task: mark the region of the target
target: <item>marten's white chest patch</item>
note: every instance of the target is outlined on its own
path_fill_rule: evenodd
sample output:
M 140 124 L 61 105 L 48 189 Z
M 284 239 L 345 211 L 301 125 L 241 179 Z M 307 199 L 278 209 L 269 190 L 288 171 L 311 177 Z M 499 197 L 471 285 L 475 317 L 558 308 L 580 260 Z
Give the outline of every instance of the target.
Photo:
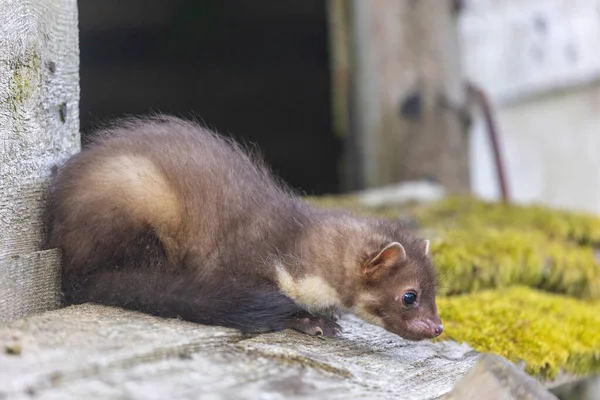
M 310 275 L 300 278 L 294 279 L 289 272 L 285 269 L 283 265 L 277 265 L 276 268 L 278 285 L 281 291 L 288 296 L 311 312 L 317 312 L 335 308 L 341 308 L 342 304 L 338 292 L 321 277 L 314 275 Z
M 358 295 L 355 303 L 352 308 L 352 312 L 364 320 L 374 325 L 384 327 L 384 322 L 382 318 L 378 316 L 374 315 L 367 310 L 369 305 L 377 302 L 377 298 L 368 293 L 363 293 Z

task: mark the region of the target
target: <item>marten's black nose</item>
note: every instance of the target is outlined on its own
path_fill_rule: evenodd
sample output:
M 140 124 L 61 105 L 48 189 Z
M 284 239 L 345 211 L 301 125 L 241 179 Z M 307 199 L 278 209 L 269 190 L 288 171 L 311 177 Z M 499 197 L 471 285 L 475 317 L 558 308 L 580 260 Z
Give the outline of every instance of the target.
M 435 332 L 436 336 L 438 336 L 442 334 L 443 330 L 443 326 L 444 325 L 440 324 L 435 328 Z

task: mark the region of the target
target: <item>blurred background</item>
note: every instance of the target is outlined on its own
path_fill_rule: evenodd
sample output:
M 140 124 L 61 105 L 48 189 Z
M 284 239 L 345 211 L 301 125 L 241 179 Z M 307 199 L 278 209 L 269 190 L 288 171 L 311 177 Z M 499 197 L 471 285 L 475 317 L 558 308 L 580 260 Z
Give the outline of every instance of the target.
M 332 133 L 330 114 L 330 86 L 326 3 L 321 0 L 80 0 L 81 95 L 80 112 L 83 137 L 95 127 L 114 118 L 128 114 L 138 115 L 156 111 L 187 117 L 196 117 L 208 126 L 222 133 L 258 144 L 268 162 L 279 175 L 296 188 L 314 193 L 335 192 L 339 190 L 338 162 L 341 152 L 340 142 Z
M 517 203 L 537 203 L 600 214 L 600 51 L 596 48 L 600 38 L 600 0 L 372 0 L 79 0 L 81 64 L 81 125 L 83 140 L 92 129 L 119 116 L 144 114 L 155 111 L 196 118 L 215 130 L 258 145 L 275 172 L 292 186 L 308 194 L 337 193 L 419 180 L 437 184 L 452 193 L 472 193 L 486 199 L 504 199 Z

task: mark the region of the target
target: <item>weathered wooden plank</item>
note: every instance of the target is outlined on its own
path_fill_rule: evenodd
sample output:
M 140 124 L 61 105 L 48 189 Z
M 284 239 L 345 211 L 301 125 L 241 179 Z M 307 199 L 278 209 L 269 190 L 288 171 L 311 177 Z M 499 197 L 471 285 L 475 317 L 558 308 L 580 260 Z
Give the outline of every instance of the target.
M 491 399 L 516 400 L 559 400 L 540 383 L 513 364 L 494 354 L 483 354 L 470 372 L 447 394 L 439 400 L 478 400 L 486 398 Z
M 408 1 L 380 0 L 373 2 L 354 0 L 352 4 L 352 40 L 353 48 L 351 88 L 352 101 L 351 127 L 359 138 L 357 159 L 363 172 L 363 186 L 370 187 L 403 181 L 430 179 L 439 182 L 451 192 L 469 191 L 469 173 L 468 142 L 457 111 L 464 105 L 464 90 L 460 64 L 456 23 L 450 2 L 435 0 Z
M 0 398 L 71 399 L 107 398 L 150 399 L 193 399 L 204 398 L 251 399 L 261 398 L 278 399 L 302 398 L 353 399 L 433 399 L 445 393 L 474 365 L 478 355 L 465 344 L 424 341 L 410 343 L 378 327 L 366 324 L 351 316 L 342 316 L 343 336 L 338 339 L 320 339 L 289 331 L 254 336 L 244 335 L 235 330 L 201 325 L 174 319 L 163 319 L 120 309 L 87 304 L 60 309 L 0 326 L 0 360 Z
M 340 172 L 343 190 L 354 190 L 361 186 L 360 180 L 361 172 L 357 160 L 355 137 L 350 129 L 351 69 L 351 47 L 350 36 L 351 32 L 350 17 L 350 3 L 346 0 L 328 0 L 329 45 L 331 88 L 331 111 L 332 127 L 334 134 L 344 142 L 342 158 L 340 165 Z
M 43 180 L 45 178 L 41 177 L 36 180 L 28 179 L 21 182 L 17 181 L 2 184 L 0 188 L 0 221 L 2 229 L 0 233 L 0 257 L 7 257 L 11 255 L 27 254 L 38 249 L 42 241 L 42 210 L 40 205 L 45 196 L 47 186 Z
M 55 249 L 22 255 L 13 255 L 0 258 L 0 270 L 2 274 L 0 278 L 0 321 L 4 321 L 22 317 L 35 313 L 59 307 L 60 275 L 57 266 L 60 261 L 60 252 Z
M 46 181 L 52 165 L 79 150 L 79 83 L 78 76 L 79 60 L 76 0 L 9 0 L 0 2 L 0 105 L 0 258 L 28 254 L 39 250 L 41 235 L 40 210 Z M 0 291 L 0 300 L 5 305 L 4 310 L 11 309 L 10 304 L 28 303 L 27 296 L 38 296 L 24 291 L 12 297 Z M 51 280 L 59 264 L 52 265 L 49 258 L 46 266 L 47 280 Z M 5 279 L 7 274 L 7 263 L 1 263 L 0 268 L 0 280 Z M 0 319 L 7 317 L 0 312 Z
M 332 87 L 332 109 L 333 129 L 335 134 L 339 136 L 344 136 L 348 130 L 348 112 L 349 90 L 350 59 L 349 26 L 349 3 L 344 0 L 328 0 L 328 7 L 330 56 Z

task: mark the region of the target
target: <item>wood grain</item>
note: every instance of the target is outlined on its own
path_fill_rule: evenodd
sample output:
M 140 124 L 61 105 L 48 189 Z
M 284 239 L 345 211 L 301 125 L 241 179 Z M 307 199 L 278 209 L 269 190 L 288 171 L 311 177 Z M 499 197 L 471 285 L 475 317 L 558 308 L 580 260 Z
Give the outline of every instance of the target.
M 44 269 L 33 273 L 37 261 L 32 260 L 32 265 L 10 263 L 5 261 L 13 256 L 26 255 L 24 259 L 29 260 L 28 255 L 39 250 L 42 237 L 40 212 L 46 184 L 52 166 L 79 150 L 79 56 L 76 0 L 12 0 L 0 2 L 0 258 L 4 261 L 0 263 L 0 286 L 9 284 L 7 276 L 15 276 L 14 266 L 19 264 L 23 271 L 20 278 L 28 283 L 34 276 L 47 282 L 53 279 L 59 266 L 56 258 L 50 257 L 44 261 Z M 38 294 L 24 290 L 17 293 L 0 291 L 0 320 L 21 313 L 10 309 L 29 302 L 28 296 L 39 300 Z M 36 287 L 23 283 L 26 289 Z M 26 276 L 26 271 L 32 272 L 32 276 Z M 54 306 L 51 300 L 47 307 Z M 39 309 L 44 308 L 36 301 Z
M 163 319 L 130 311 L 87 303 L 33 316 L 0 326 L 0 349 L 18 348 L 21 354 L 15 355 L 0 351 L 0 398 L 13 399 L 27 398 L 68 400 L 105 398 L 112 399 L 309 399 L 394 399 L 417 400 L 439 398 L 467 373 L 479 355 L 464 343 L 423 341 L 409 343 L 382 329 L 362 322 L 350 315 L 342 317 L 343 338 L 336 340 L 322 340 L 288 330 L 281 332 L 259 335 L 243 335 L 235 330 L 190 323 L 176 319 Z
M 60 276 L 58 267 L 60 260 L 60 252 L 55 249 L 36 252 L 20 256 L 16 255 L 0 258 L 0 269 L 2 273 L 0 281 L 0 322 L 22 317 L 35 313 L 57 308 L 59 304 Z

